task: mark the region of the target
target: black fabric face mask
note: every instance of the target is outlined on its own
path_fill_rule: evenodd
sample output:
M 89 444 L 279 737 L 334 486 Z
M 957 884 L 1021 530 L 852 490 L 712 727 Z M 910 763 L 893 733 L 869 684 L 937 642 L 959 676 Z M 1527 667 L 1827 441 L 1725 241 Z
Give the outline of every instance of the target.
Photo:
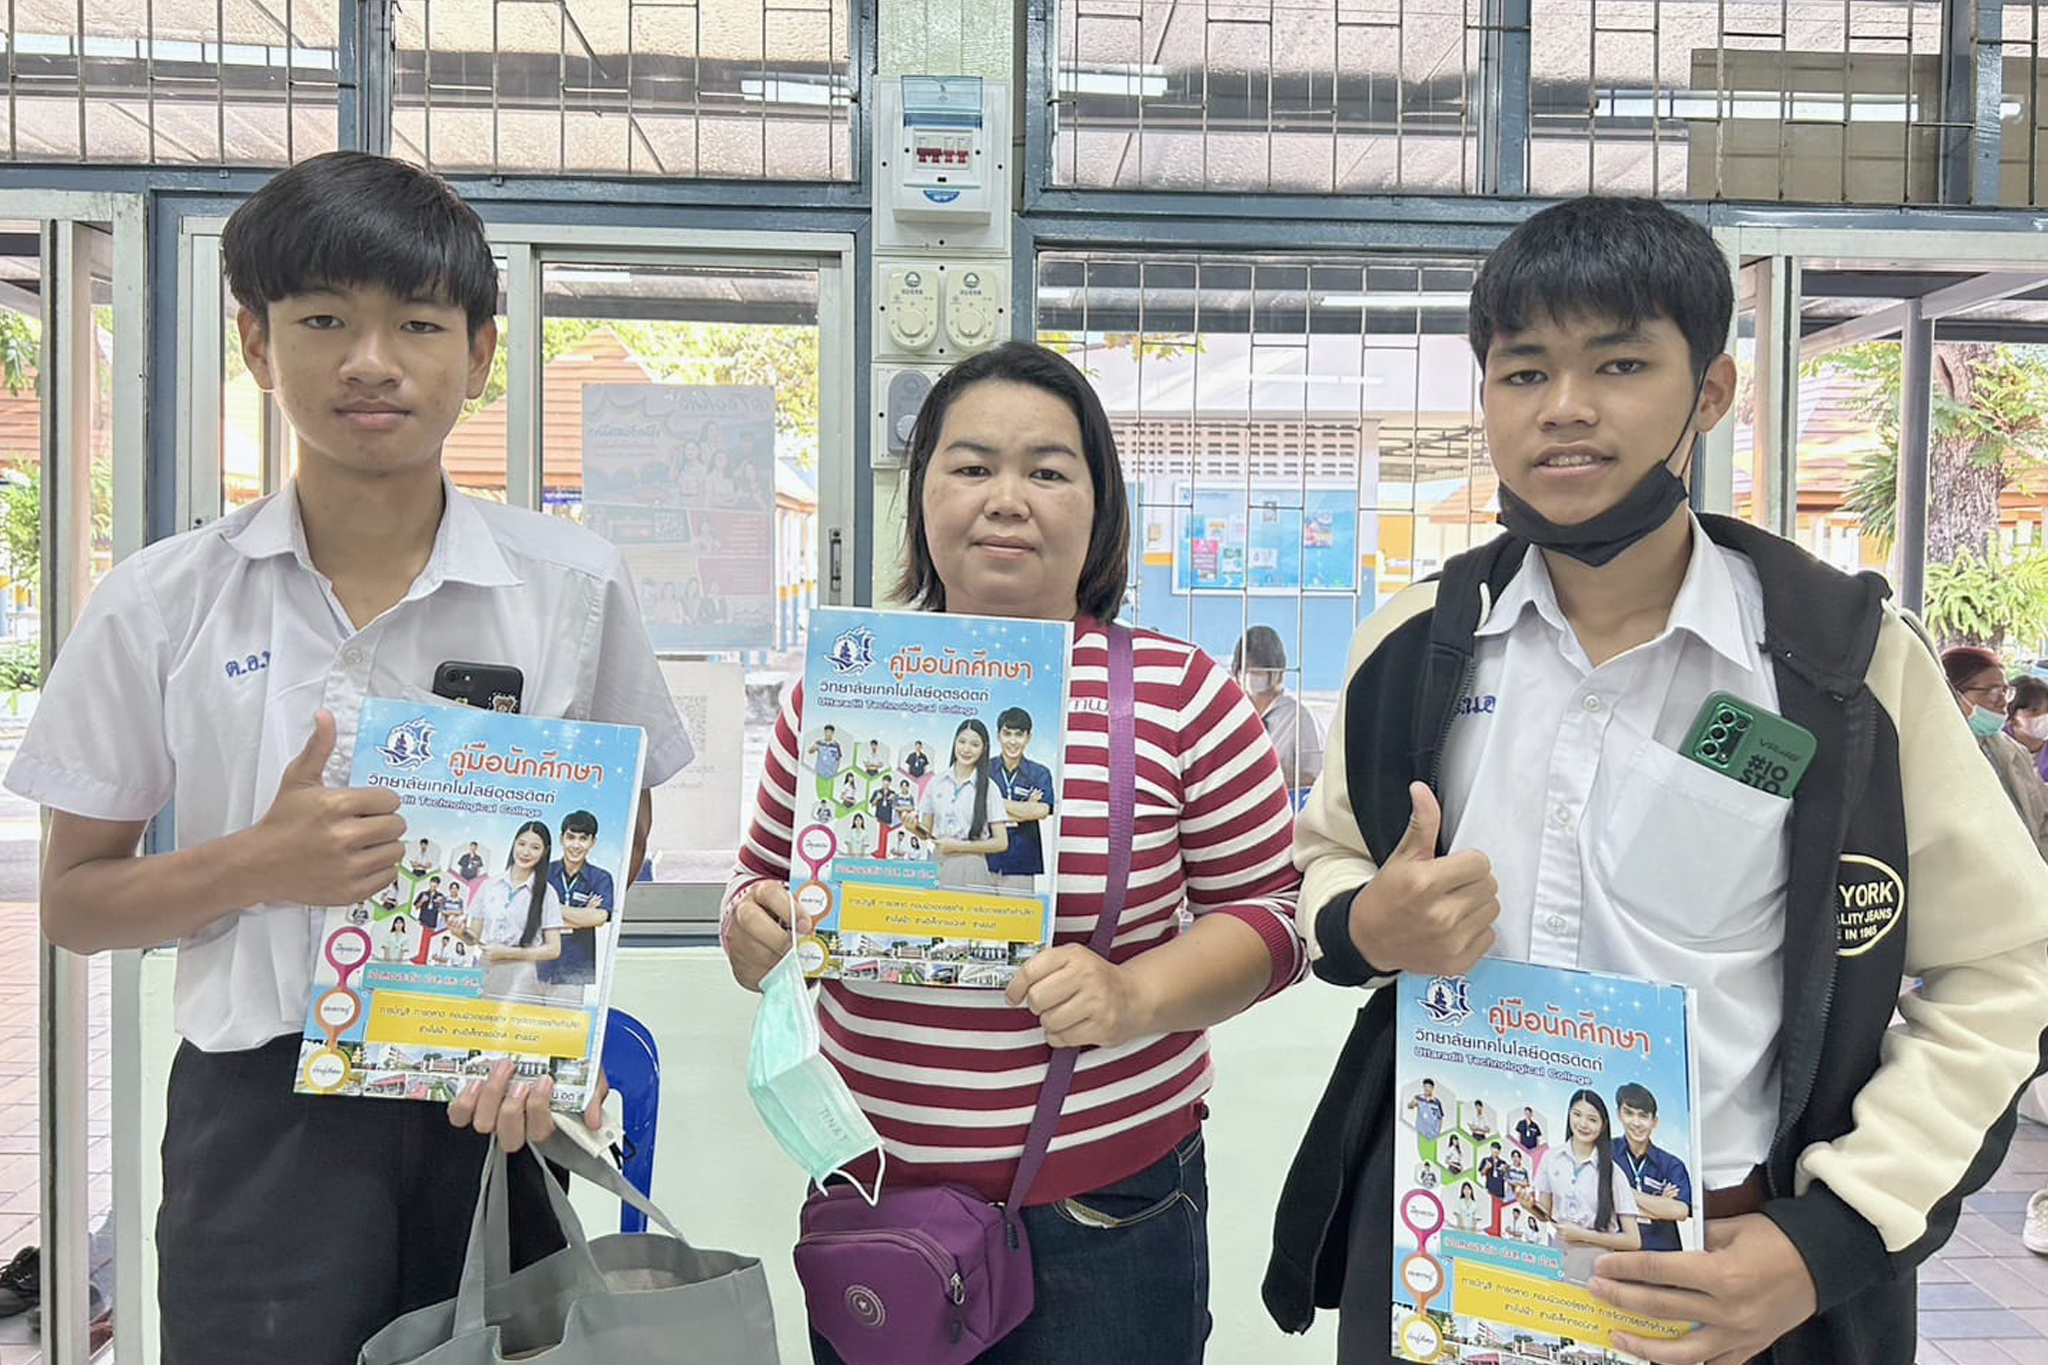
M 1687 486 L 1660 461 L 1614 506 L 1582 522 L 1566 526 L 1551 521 L 1501 483 L 1498 490 L 1503 524 L 1510 533 L 1546 550 L 1556 551 L 1594 567 L 1604 565 L 1665 523 L 1687 499 Z
M 1692 413 L 1696 412 L 1706 376 L 1704 369 L 1698 378 L 1686 425 L 1666 458 L 1650 468 L 1616 505 L 1577 524 L 1561 525 L 1544 516 L 1500 481 L 1498 490 L 1502 521 L 1509 533 L 1543 549 L 1555 551 L 1592 566 L 1603 566 L 1664 524 L 1689 497 L 1685 483 L 1669 469 L 1669 460 L 1685 442 L 1691 429 Z

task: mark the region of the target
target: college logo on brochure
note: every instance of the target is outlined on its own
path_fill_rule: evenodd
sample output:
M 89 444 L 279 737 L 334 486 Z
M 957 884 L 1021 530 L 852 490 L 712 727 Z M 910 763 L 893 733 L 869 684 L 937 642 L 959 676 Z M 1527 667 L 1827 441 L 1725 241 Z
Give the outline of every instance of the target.
M 845 630 L 835 638 L 828 655 L 836 674 L 843 676 L 861 674 L 874 664 L 874 647 L 872 632 L 863 626 Z
M 1903 918 L 1906 896 L 1904 881 L 1894 869 L 1880 860 L 1865 855 L 1843 854 L 1837 871 L 1838 913 L 1838 956 L 1858 956 L 1870 950 Z
M 388 766 L 402 770 L 419 767 L 433 757 L 431 746 L 434 733 L 434 726 L 422 716 L 394 727 L 377 751 L 386 761 Z
M 1432 1023 L 1448 1027 L 1460 1025 L 1471 1015 L 1467 982 L 1463 976 L 1439 976 L 1431 979 L 1423 991 L 1421 1000 L 1422 1008 Z

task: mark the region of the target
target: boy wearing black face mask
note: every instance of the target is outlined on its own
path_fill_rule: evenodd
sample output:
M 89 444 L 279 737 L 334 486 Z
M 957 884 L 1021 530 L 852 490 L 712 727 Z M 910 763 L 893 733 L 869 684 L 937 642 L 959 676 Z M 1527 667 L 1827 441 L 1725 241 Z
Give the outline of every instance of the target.
M 1359 629 L 1321 780 L 1296 826 L 1302 913 L 1322 977 L 1342 985 L 1384 986 L 1401 972 L 1462 973 L 1483 955 L 1623 973 L 1696 987 L 1706 1250 L 1603 1255 L 1591 1291 L 1618 1307 L 1700 1325 L 1674 1342 L 1615 1337 L 1616 1347 L 1658 1362 L 1743 1361 L 1771 1349 L 1776 1365 L 1910 1365 L 1916 1336 L 1912 1269 L 1952 1232 L 1963 1198 L 1989 1178 L 2011 1135 L 2015 1097 L 2041 1065 L 2048 1018 L 2048 871 L 1980 761 L 1934 660 L 1873 578 L 1848 578 L 1749 524 L 1690 512 L 1684 485 L 1698 437 L 1727 415 L 1737 378 L 1723 347 L 1734 303 L 1726 259 L 1703 227 L 1651 201 L 1592 197 L 1536 214 L 1494 252 L 1475 283 L 1469 319 L 1506 532 L 1385 606 Z M 1283 1328 L 1305 1331 L 1317 1306 L 1339 1307 L 1341 1365 L 1390 1359 L 1393 991 L 1379 991 L 1361 1013 L 1283 1192 L 1264 1295 Z M 1741 784 L 1676 753 L 1704 700 L 1717 691 L 1796 722 L 1815 736 L 1816 756 L 1790 799 Z M 1926 980 L 1886 1040 L 1901 976 Z

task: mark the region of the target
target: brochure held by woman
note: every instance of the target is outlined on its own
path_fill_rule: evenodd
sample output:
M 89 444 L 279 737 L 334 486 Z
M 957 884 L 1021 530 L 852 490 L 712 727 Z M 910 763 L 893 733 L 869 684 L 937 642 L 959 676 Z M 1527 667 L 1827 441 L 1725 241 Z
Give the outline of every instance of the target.
M 1022 963 L 1051 942 L 1071 626 L 1059 621 L 826 608 L 812 612 L 805 676 L 791 888 L 796 908 L 814 927 L 797 948 L 806 975 L 932 986 L 1004 988 Z

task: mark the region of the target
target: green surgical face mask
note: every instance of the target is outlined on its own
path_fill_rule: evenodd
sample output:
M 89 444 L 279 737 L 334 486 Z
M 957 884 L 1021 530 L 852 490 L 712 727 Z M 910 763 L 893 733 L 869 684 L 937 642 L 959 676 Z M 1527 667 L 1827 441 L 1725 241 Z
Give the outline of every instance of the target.
M 2006 722 L 2006 718 L 2003 713 L 1975 705 L 1968 719 L 1968 723 L 1973 734 L 1980 738 L 1986 738 L 2002 730 Z
M 762 980 L 762 996 L 750 1043 L 747 1091 L 776 1143 L 817 1183 L 843 1168 L 856 1157 L 881 1148 L 880 1138 L 835 1067 L 821 1054 L 819 1029 L 796 953 L 791 951 Z M 874 1195 L 862 1194 L 872 1202 L 879 1194 L 879 1174 Z

